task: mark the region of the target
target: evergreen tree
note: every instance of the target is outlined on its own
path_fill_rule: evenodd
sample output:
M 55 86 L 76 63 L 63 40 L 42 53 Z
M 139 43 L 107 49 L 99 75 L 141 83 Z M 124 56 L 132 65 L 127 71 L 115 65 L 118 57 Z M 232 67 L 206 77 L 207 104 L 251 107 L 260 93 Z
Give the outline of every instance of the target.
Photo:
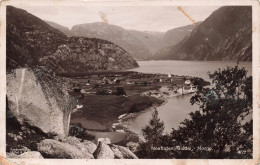
M 159 150 L 161 146 L 166 146 L 165 145 L 163 145 L 163 141 L 167 142 L 170 140 L 169 139 L 168 135 L 163 135 L 164 129 L 164 122 L 161 121 L 158 116 L 158 110 L 157 112 L 156 108 L 152 114 L 152 117 L 149 122 L 149 125 L 146 125 L 142 130 L 145 141 L 139 145 L 138 151 L 137 153 L 138 157 L 143 158 L 169 158 L 168 154 L 165 153 L 167 152 L 163 150 Z
M 190 119 L 186 119 L 182 122 L 182 126 L 177 130 L 173 130 L 171 134 L 171 140 L 174 145 L 192 146 L 194 150 L 190 151 L 175 152 L 171 155 L 180 158 L 252 158 L 252 120 L 245 122 L 243 118 L 247 117 L 252 118 L 252 77 L 247 77 L 246 75 L 247 71 L 243 68 L 239 68 L 238 65 L 234 67 L 227 67 L 227 69 L 219 70 L 209 75 L 212 80 L 213 87 L 200 89 L 190 100 L 192 104 L 199 104 L 200 109 L 194 112 L 190 113 Z M 201 148 L 205 148 L 207 150 L 201 150 Z
M 228 67 L 225 69 L 220 69 L 209 75 L 212 80 L 212 86 L 200 88 L 190 100 L 191 104 L 195 104 L 199 105 L 199 110 L 190 113 L 190 118 L 183 121 L 182 124 L 177 130 L 173 129 L 170 135 L 163 135 L 164 125 L 158 117 L 158 111 L 154 112 L 148 126 L 147 126 L 142 130 L 146 141 L 145 143 L 140 144 L 138 153 L 140 158 L 218 158 L 252 158 L 253 140 L 253 132 L 252 127 L 253 123 L 252 118 L 252 76 L 247 77 L 247 71 L 243 68 L 239 68 L 238 65 L 234 67 Z M 152 150 L 150 146 L 160 146 L 176 148 L 176 146 L 183 148 L 188 147 L 191 149 L 175 149 L 167 151 L 156 150 Z

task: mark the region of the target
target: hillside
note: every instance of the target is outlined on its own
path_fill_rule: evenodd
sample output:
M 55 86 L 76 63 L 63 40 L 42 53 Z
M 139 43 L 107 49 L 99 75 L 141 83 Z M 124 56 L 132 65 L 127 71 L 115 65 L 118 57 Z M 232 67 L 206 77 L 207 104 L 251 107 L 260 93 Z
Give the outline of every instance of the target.
M 69 36 L 73 36 L 69 28 L 58 24 L 54 22 L 50 21 L 46 21 L 45 19 L 46 24 L 47 23 L 52 27 L 60 31 L 64 34 L 69 37 Z
M 118 45 L 127 51 L 133 58 L 138 59 L 144 59 L 144 58 L 152 56 L 152 54 L 143 42 L 142 42 L 130 32 L 129 31 L 118 26 L 106 24 L 107 23 L 85 23 L 87 24 L 82 24 L 73 26 L 71 30 L 74 36 L 83 37 L 93 38 L 97 38 L 105 40 L 110 41 Z
M 185 26 L 172 29 L 167 31 L 164 35 L 162 39 L 163 46 L 165 47 L 178 44 L 181 40 L 182 40 L 189 34 L 190 34 L 193 29 L 198 25 L 200 24 L 198 23 L 195 25 L 193 24 Z
M 60 73 L 72 73 L 93 71 L 108 70 L 119 70 L 129 68 L 137 67 L 138 65 L 136 62 L 126 51 L 112 43 L 111 42 L 93 38 L 92 39 L 81 37 L 70 37 L 67 42 L 57 48 L 56 52 L 50 55 L 44 57 L 40 59 L 41 64 L 49 65 L 55 70 Z
M 154 59 L 181 60 L 216 60 L 239 61 L 252 61 L 252 7 L 243 7 L 235 6 L 231 7 L 227 6 L 228 7 L 222 7 L 214 12 L 204 21 L 194 29 L 189 36 L 185 37 L 181 42 L 174 46 L 170 46 L 163 50 L 157 52 Z
M 162 39 L 162 38 L 164 34 L 163 32 L 149 32 L 143 31 L 145 32 L 134 30 L 130 30 L 131 33 L 137 38 L 138 38 L 138 40 L 142 41 L 143 44 L 148 48 L 150 52 L 154 54 L 155 53 L 163 46 Z
M 98 39 L 77 38 L 77 37 L 70 38 L 56 29 L 50 26 L 45 22 L 37 17 L 21 9 L 9 6 L 7 8 L 7 69 L 12 69 L 20 67 L 31 67 L 37 65 L 43 65 L 55 70 L 57 72 L 75 72 L 99 70 L 127 69 L 139 66 L 134 59 L 124 50 L 120 47 L 110 42 Z
M 38 59 L 46 55 L 46 54 L 50 54 L 54 52 L 59 45 L 65 42 L 67 38 L 64 34 L 57 30 L 51 27 L 46 23 L 40 19 L 29 13 L 24 10 L 16 8 L 11 6 L 7 6 L 7 10 L 6 14 L 7 20 L 7 34 L 6 38 L 7 46 L 6 52 L 7 50 L 7 68 L 14 68 L 24 66 L 28 66 L 37 65 Z

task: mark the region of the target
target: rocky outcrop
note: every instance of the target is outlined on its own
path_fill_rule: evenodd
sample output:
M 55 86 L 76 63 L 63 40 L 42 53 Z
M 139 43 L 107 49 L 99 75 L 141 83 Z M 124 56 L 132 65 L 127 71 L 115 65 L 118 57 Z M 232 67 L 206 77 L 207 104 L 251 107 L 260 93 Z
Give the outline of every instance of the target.
M 66 137 L 59 136 L 54 137 L 57 140 L 51 139 L 43 139 L 37 142 L 36 148 L 32 148 L 32 150 L 24 146 L 19 145 L 12 149 L 7 151 L 7 157 L 10 158 L 38 159 L 49 158 L 74 159 L 138 159 L 138 157 L 127 148 L 122 146 L 111 144 L 107 144 L 104 142 L 99 141 L 97 145 L 91 141 L 85 140 L 80 139 L 73 136 L 64 136 Z M 22 139 L 25 141 L 27 139 Z
M 7 158 L 16 159 L 44 159 L 40 152 L 36 151 L 27 151 L 29 152 L 25 152 L 19 155 L 17 155 L 13 153 L 7 153 Z
M 114 148 L 117 148 L 122 154 L 124 159 L 138 159 L 138 157 L 127 148 L 125 147 L 112 144 L 113 149 Z
M 65 137 L 61 139 L 61 142 L 69 144 L 77 147 L 82 152 L 86 155 L 93 154 L 97 147 L 97 145 L 90 141 L 86 140 L 85 139 L 82 143 L 78 138 L 70 136 L 69 137 Z
M 51 72 L 43 68 L 38 68 L 30 69 L 23 68 L 17 69 L 11 72 L 7 73 L 7 93 L 8 107 L 11 112 L 21 124 L 26 123 L 32 126 L 34 126 L 42 130 L 44 133 L 61 135 L 66 136 L 69 130 L 70 116 L 71 112 L 74 107 L 71 103 L 70 97 L 67 92 L 66 87 L 57 80 Z
M 176 45 L 174 46 L 170 46 L 158 52 L 154 57 L 156 59 L 179 60 L 200 60 L 219 61 L 223 60 L 228 61 L 252 61 L 252 6 L 226 6 L 220 8 L 214 12 L 204 21 L 194 28 L 190 35 L 189 35 Z
M 42 153 L 46 158 L 56 158 L 75 159 L 90 159 L 94 157 L 89 153 L 83 151 L 83 152 L 76 146 L 70 144 L 57 141 L 50 139 L 45 139 L 38 144 L 38 151 Z
M 7 69 L 12 69 L 20 67 L 29 67 L 43 65 L 57 72 L 67 73 L 69 72 L 78 73 L 101 70 L 111 70 L 128 69 L 138 67 L 137 62 L 125 50 L 111 42 L 100 39 L 91 39 L 74 37 L 70 38 L 58 30 L 52 27 L 42 20 L 24 10 L 16 8 L 11 6 L 7 6 Z
M 108 145 L 104 143 L 100 142 L 99 142 L 98 146 L 95 152 L 94 153 L 94 157 L 97 159 L 114 159 L 115 155 L 114 153 Z

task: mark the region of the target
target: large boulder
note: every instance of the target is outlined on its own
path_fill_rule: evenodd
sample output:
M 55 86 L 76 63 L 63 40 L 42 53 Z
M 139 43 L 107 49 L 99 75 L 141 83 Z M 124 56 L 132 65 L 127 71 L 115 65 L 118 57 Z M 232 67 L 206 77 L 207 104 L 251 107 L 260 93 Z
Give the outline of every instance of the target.
M 118 148 L 114 146 L 110 146 L 111 149 L 114 153 L 116 159 L 124 159 L 124 156 L 123 155 Z
M 34 151 L 29 151 L 24 153 L 23 153 L 19 155 L 17 155 L 13 153 L 7 153 L 7 158 L 11 158 L 15 159 L 19 158 L 17 159 L 44 159 L 41 154 L 40 152 Z
M 126 159 L 138 159 L 138 157 L 127 148 L 125 147 L 112 144 L 111 147 L 111 148 L 114 147 L 112 148 L 117 148 L 122 154 L 125 160 Z
M 108 145 L 104 143 L 100 142 L 99 142 L 98 146 L 95 152 L 93 153 L 95 154 L 93 154 L 96 159 L 114 159 L 115 156 L 114 153 Z
M 97 145 L 94 143 L 90 141 L 86 140 L 84 140 L 83 143 L 85 147 L 85 148 L 89 153 L 93 154 L 97 148 Z
M 98 138 L 98 140 L 96 141 L 101 142 L 105 144 L 111 144 L 111 139 L 110 139 L 106 137 L 107 138 Z
M 71 136 L 67 137 L 65 137 L 60 140 L 64 143 L 65 143 L 75 146 L 79 149 L 85 154 L 87 155 L 92 154 L 93 154 L 97 147 L 97 145 L 90 141 L 86 140 L 85 140 L 82 142 L 80 141 L 81 139 Z
M 76 146 L 70 144 L 57 141 L 50 139 L 45 139 L 38 144 L 38 151 L 40 151 L 45 157 L 50 158 L 56 158 L 75 159 L 90 159 L 94 158 L 92 154 L 82 151 Z
M 25 121 L 30 125 L 40 128 L 44 133 L 47 133 L 66 136 L 69 130 L 70 116 L 72 110 L 74 105 L 72 105 L 70 97 L 67 92 L 64 84 L 60 83 L 58 79 L 51 72 L 44 68 L 38 67 L 39 68 L 29 69 L 23 68 L 10 71 L 7 74 L 7 93 L 8 107 L 13 115 L 17 118 L 17 119 L 22 125 Z

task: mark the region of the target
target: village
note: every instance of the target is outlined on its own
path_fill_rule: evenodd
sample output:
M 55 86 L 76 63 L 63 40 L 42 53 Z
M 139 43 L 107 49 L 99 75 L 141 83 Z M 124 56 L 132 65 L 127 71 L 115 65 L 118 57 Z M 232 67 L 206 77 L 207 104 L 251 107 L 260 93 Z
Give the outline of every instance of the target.
M 67 77 L 66 80 L 68 83 L 68 92 L 74 97 L 77 107 L 72 115 L 72 122 L 76 122 L 78 117 L 85 116 L 90 119 L 105 125 L 106 129 L 102 130 L 103 131 L 125 132 L 125 127 L 118 122 L 126 113 L 128 117 L 135 115 L 135 114 L 153 106 L 158 106 L 164 103 L 167 97 L 171 97 L 196 92 L 198 85 L 205 85 L 207 84 L 203 79 L 186 76 L 181 76 L 169 74 L 152 74 L 129 71 L 125 71 L 121 72 L 110 72 L 92 73 L 84 74 L 84 76 L 72 77 Z

